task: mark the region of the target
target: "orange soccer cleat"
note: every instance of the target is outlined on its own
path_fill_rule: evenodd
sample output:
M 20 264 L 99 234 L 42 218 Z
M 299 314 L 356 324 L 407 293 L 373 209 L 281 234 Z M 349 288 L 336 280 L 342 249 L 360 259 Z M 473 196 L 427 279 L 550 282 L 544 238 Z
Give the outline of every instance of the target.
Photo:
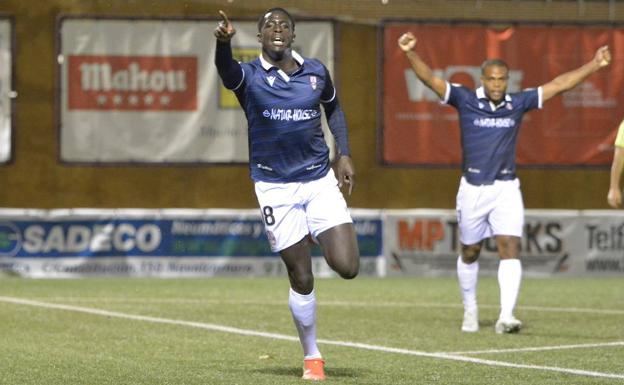
M 317 381 L 321 381 L 325 380 L 324 365 L 324 361 L 320 358 L 316 358 L 314 359 L 304 359 L 304 371 L 302 379 L 307 380 Z

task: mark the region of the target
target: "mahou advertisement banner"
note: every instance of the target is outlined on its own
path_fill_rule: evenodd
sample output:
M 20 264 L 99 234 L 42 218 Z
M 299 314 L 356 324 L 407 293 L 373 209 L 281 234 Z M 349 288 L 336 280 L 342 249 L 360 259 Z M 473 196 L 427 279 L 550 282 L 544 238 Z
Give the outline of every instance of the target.
M 624 116 L 621 107 L 624 103 L 624 62 L 618 59 L 618 49 L 624 42 L 624 31 L 615 28 L 580 26 L 518 26 L 502 29 L 471 25 L 411 24 L 388 23 L 384 26 L 383 41 L 382 158 L 385 164 L 402 165 L 461 165 L 461 153 L 459 129 L 457 112 L 453 107 L 441 104 L 438 97 L 415 76 L 405 55 L 396 43 L 401 34 L 411 30 L 417 39 L 415 50 L 431 68 L 436 76 L 474 89 L 480 87 L 481 65 L 486 58 L 502 58 L 510 67 L 507 92 L 511 93 L 543 85 L 563 73 L 575 69 L 591 60 L 600 46 L 609 45 L 614 59 L 610 66 L 590 76 L 579 86 L 546 102 L 541 110 L 535 110 L 525 115 L 519 132 L 517 159 L 519 165 L 536 166 L 606 166 L 610 164 L 617 127 Z
M 68 90 L 68 107 L 69 111 L 90 110 L 108 111 L 112 110 L 135 111 L 149 110 L 154 111 L 197 111 L 197 57 L 127 56 L 99 55 L 70 55 L 68 65 L 68 79 L 81 79 L 77 82 L 70 82 Z
M 60 94 L 60 151 L 62 160 L 68 162 L 88 162 L 191 163 L 198 162 L 221 163 L 243 163 L 248 161 L 247 122 L 234 94 L 223 87 L 214 63 L 215 43 L 213 32 L 218 20 L 91 19 L 77 18 L 63 18 L 60 22 L 60 51 L 58 57 L 61 81 Z M 317 58 L 333 71 L 333 26 L 331 22 L 297 22 L 297 42 L 294 49 L 304 56 Z M 235 60 L 246 61 L 256 59 L 262 50 L 257 40 L 257 22 L 233 20 L 237 32 L 231 43 Z M 333 150 L 333 140 L 325 127 L 328 143 Z
M 10 20 L 4 19 L 0 19 L 0 162 L 6 162 L 10 160 L 12 148 L 12 119 L 11 98 L 14 94 L 12 87 L 12 28 Z

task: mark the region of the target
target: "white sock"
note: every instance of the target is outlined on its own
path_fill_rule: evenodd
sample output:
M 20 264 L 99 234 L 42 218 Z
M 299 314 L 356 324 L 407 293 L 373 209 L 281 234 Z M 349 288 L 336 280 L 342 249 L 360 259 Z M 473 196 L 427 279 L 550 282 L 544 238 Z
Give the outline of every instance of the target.
M 321 358 L 321 354 L 316 343 L 316 300 L 314 290 L 310 293 L 306 295 L 297 293 L 291 288 L 289 292 L 289 305 L 295 325 L 297 329 L 304 354 L 304 359 Z
M 501 307 L 500 318 L 507 318 L 513 316 L 513 312 L 515 307 L 520 287 L 522 272 L 522 267 L 519 259 L 505 259 L 500 261 L 498 271 L 498 279 L 500 290 L 500 301 Z
M 465 311 L 473 311 L 477 310 L 477 305 L 476 292 L 478 277 L 479 265 L 478 261 L 468 264 L 464 263 L 460 255 L 457 260 L 457 273 Z

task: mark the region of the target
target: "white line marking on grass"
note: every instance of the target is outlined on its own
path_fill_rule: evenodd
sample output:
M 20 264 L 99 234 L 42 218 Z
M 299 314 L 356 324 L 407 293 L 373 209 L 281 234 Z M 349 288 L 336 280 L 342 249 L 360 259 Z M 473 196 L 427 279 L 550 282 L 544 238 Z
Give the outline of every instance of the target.
M 462 303 L 452 304 L 430 303 L 389 302 L 385 303 L 349 302 L 341 301 L 323 301 L 322 305 L 335 306 L 382 307 L 403 307 L 448 308 L 463 308 Z M 520 310 L 525 310 L 551 312 L 582 313 L 620 315 L 624 315 L 624 310 L 610 309 L 603 309 L 581 308 L 571 307 L 573 308 L 557 307 L 535 306 L 526 306 L 518 305 L 516 308 Z M 500 305 L 479 304 L 479 307 L 484 308 L 499 309 Z
M 129 314 L 119 312 L 60 304 L 56 304 L 11 297 L 0 296 L 0 301 L 8 303 L 84 313 L 89 314 L 156 323 L 185 326 L 228 333 L 299 342 L 299 338 L 292 336 L 237 328 L 221 325 L 164 318 Z M 550 371 L 568 374 L 603 378 L 624 379 L 624 374 L 607 373 L 547 366 L 529 365 L 467 357 L 455 354 L 441 353 L 433 353 L 352 342 L 339 341 L 319 339 L 317 342 L 322 344 L 399 354 L 448 360 L 492 366 Z
M 201 299 L 177 298 L 128 298 L 110 297 L 106 298 L 98 297 L 50 297 L 45 299 L 57 301 L 84 302 L 95 302 L 100 303 L 104 302 L 127 303 L 160 303 L 183 304 L 213 304 L 218 305 L 222 304 L 243 305 L 274 306 L 284 306 L 285 300 L 267 301 L 241 300 Z M 321 301 L 322 305 L 326 306 L 361 307 L 379 307 L 386 308 L 390 307 L 409 308 L 413 307 L 438 308 L 464 308 L 461 303 L 453 304 L 433 303 L 413 302 L 388 302 L 384 303 L 339 301 Z M 624 310 L 613 309 L 552 307 L 540 306 L 525 306 L 519 305 L 515 308 L 522 310 L 573 313 L 583 313 L 609 315 L 624 315 Z M 499 309 L 501 305 L 479 304 L 480 308 Z
M 179 325 L 192 327 L 235 334 L 246 335 L 292 341 L 300 341 L 297 337 L 290 336 L 279 334 L 262 332 L 243 329 L 214 324 L 162 318 L 156 317 L 136 315 L 112 311 L 68 305 L 48 303 L 17 298 L 0 296 L 0 301 L 17 304 L 25 305 L 76 312 L 126 319 L 164 324 Z
M 505 353 L 528 352 L 555 350 L 575 349 L 580 348 L 609 347 L 615 346 L 617 347 L 624 346 L 624 341 L 617 341 L 615 342 L 597 343 L 579 344 L 533 347 L 519 348 L 497 349 L 470 351 L 444 352 L 440 352 L 440 354 L 461 355 L 489 354 L 492 353 Z
M 586 376 L 607 378 L 620 379 L 624 379 L 624 374 L 607 373 L 565 368 L 524 364 L 518 364 L 509 362 L 489 360 L 461 356 L 456 354 L 438 353 L 430 353 L 410 350 L 358 343 L 337 341 L 325 340 L 320 339 L 316 342 L 332 345 L 384 352 L 443 359 L 473 363 L 491 366 L 497 366 L 515 368 L 531 369 Z
M 548 312 L 555 312 L 578 313 L 601 314 L 620 315 L 624 315 L 624 310 L 610 309 L 603 309 L 581 308 L 572 307 L 568 308 L 553 307 L 539 306 L 517 306 L 518 309 L 527 310 L 541 311 Z M 499 308 L 499 306 L 495 306 L 489 305 L 491 307 Z

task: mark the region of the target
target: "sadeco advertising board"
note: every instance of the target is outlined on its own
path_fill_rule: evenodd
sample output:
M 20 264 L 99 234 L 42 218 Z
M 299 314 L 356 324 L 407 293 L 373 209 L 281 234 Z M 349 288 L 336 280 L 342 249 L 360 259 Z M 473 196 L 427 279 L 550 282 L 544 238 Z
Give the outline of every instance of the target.
M 154 275 L 159 276 L 232 274 L 237 275 L 267 275 L 284 273 L 278 255 L 270 250 L 260 215 L 256 210 L 235 210 L 213 213 L 209 211 L 182 214 L 158 212 L 125 213 L 107 213 L 100 210 L 97 215 L 76 213 L 58 215 L 53 212 L 41 212 L 36 216 L 0 215 L 0 268 L 28 276 L 71 276 L 120 274 L 127 275 Z M 376 273 L 376 259 L 382 255 L 382 228 L 380 214 L 363 213 L 354 215 L 355 226 L 362 255 L 364 261 L 371 258 L 368 269 L 371 274 Z M 314 258 L 321 260 L 316 268 L 322 274 L 330 274 L 322 258 Z M 316 245 L 313 249 L 313 256 L 322 256 L 321 250 Z
M 77 220 L 59 222 L 19 221 L 0 223 L 0 254 L 16 258 L 96 257 L 130 257 L 203 256 L 207 257 L 226 256 L 273 256 L 264 237 L 264 229 L 261 221 L 244 220 L 132 220 L 116 219 L 112 221 L 102 220 L 87 221 Z

